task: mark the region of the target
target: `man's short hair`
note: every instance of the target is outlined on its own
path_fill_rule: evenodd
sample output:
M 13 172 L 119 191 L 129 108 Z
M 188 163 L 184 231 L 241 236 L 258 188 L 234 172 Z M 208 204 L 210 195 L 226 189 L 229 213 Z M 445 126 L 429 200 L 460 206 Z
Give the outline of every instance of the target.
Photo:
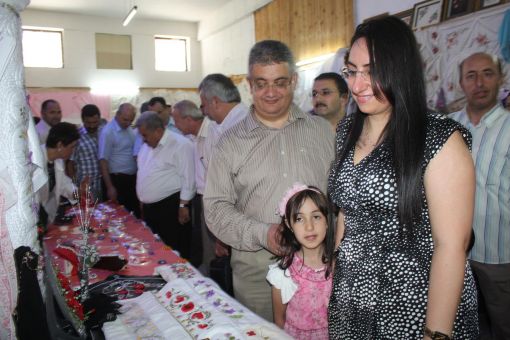
M 159 103 L 164 107 L 166 107 L 167 106 L 166 101 L 163 97 L 154 97 L 150 99 L 148 105 L 151 106 L 156 105 L 154 104 Z
M 66 146 L 79 139 L 80 135 L 76 126 L 73 124 L 66 122 L 61 122 L 51 127 L 46 142 L 46 146 L 51 148 L 55 148 L 60 141 L 65 147 Z
M 202 112 L 197 106 L 195 103 L 189 100 L 182 100 L 174 104 L 174 110 L 178 110 L 179 113 L 181 117 L 189 117 L 193 119 L 194 120 L 200 120 L 204 119 L 204 116 Z
M 231 79 L 222 74 L 216 73 L 207 75 L 201 82 L 199 86 L 199 92 L 203 95 L 209 100 L 216 96 L 220 101 L 228 103 L 237 103 L 241 102 L 240 94 L 237 88 Z
M 41 106 L 41 113 L 46 111 L 47 110 L 49 105 L 52 103 L 59 104 L 56 100 L 52 99 L 48 99 L 44 101 Z
M 328 73 L 323 73 L 317 76 L 314 80 L 314 81 L 323 80 L 333 80 L 335 83 L 340 95 L 341 96 L 345 94 L 348 94 L 348 87 L 345 81 L 338 73 L 332 72 L 326 72 Z
M 84 106 L 83 106 L 81 110 L 81 116 L 82 120 L 86 117 L 90 117 L 99 116 L 100 118 L 100 111 L 98 107 L 96 105 L 92 104 L 88 104 Z
M 503 71 L 501 61 L 496 55 L 490 53 L 482 52 L 477 52 L 471 54 L 463 59 L 459 64 L 459 81 L 463 80 L 462 79 L 463 63 L 469 58 L 475 55 L 484 55 L 490 58 L 497 69 L 500 75 L 503 75 Z
M 164 129 L 164 123 L 163 121 L 157 112 L 151 111 L 146 111 L 141 114 L 136 123 L 136 125 L 139 129 L 142 126 L 146 129 L 150 131 L 154 131 L 159 128 Z
M 148 111 L 149 111 L 149 101 L 145 101 L 147 102 L 142 103 L 140 107 L 140 113 L 142 113 Z
M 133 107 L 133 105 L 127 102 L 125 103 L 120 104 L 116 112 L 116 114 L 117 116 L 122 113 L 125 109 L 127 107 Z
M 291 75 L 295 73 L 296 69 L 294 57 L 291 51 L 287 45 L 280 41 L 274 40 L 264 40 L 255 44 L 251 49 L 249 55 L 249 70 L 251 73 L 251 69 L 254 64 L 268 65 L 277 63 L 288 63 Z

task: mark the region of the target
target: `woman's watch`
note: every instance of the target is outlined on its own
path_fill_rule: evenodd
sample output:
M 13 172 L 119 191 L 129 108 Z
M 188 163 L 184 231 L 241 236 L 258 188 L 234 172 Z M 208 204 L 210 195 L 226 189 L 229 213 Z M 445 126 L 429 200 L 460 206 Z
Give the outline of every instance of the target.
M 179 208 L 189 208 L 190 205 L 189 204 L 181 203 L 179 204 Z
M 428 328 L 425 325 L 423 332 L 424 330 L 424 335 L 428 337 L 433 340 L 451 340 L 451 337 L 445 334 L 438 331 L 432 331 Z

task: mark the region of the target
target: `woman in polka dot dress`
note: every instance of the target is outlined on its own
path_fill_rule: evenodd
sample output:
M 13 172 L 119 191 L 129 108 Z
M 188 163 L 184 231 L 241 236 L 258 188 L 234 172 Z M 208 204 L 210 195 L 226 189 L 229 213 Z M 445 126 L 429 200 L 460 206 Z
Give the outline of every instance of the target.
M 478 331 L 476 289 L 466 255 L 471 233 L 475 183 L 473 163 L 469 152 L 470 138 L 469 132 L 453 121 L 438 114 L 428 113 L 427 108 L 422 63 L 413 33 L 408 26 L 392 16 L 370 21 L 357 27 L 343 73 L 358 107 L 357 111 L 342 121 L 337 128 L 337 157 L 330 175 L 329 190 L 332 201 L 340 208 L 337 229 L 337 253 L 332 292 L 328 311 L 330 339 L 477 339 Z

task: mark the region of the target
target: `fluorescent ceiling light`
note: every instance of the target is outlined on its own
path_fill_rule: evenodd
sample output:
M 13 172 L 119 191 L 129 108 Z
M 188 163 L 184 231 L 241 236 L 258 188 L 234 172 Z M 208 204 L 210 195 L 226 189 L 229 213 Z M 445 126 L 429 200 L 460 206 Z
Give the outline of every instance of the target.
M 324 61 L 336 54 L 334 53 L 331 53 L 327 54 L 312 58 L 300 61 L 296 63 L 296 66 L 302 66 L 310 64 L 319 62 Z
M 137 12 L 137 6 L 135 5 L 130 11 L 125 18 L 123 22 L 123 26 L 127 26 L 132 19 L 135 15 Z

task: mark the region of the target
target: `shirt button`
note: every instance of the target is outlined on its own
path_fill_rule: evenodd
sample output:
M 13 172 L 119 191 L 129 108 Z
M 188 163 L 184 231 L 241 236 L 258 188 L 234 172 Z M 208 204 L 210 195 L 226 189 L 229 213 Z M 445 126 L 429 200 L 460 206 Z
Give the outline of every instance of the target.
M 282 155 L 286 154 L 285 153 L 282 149 L 281 154 Z
M 283 173 L 283 177 L 286 178 L 287 177 L 287 173 Z

